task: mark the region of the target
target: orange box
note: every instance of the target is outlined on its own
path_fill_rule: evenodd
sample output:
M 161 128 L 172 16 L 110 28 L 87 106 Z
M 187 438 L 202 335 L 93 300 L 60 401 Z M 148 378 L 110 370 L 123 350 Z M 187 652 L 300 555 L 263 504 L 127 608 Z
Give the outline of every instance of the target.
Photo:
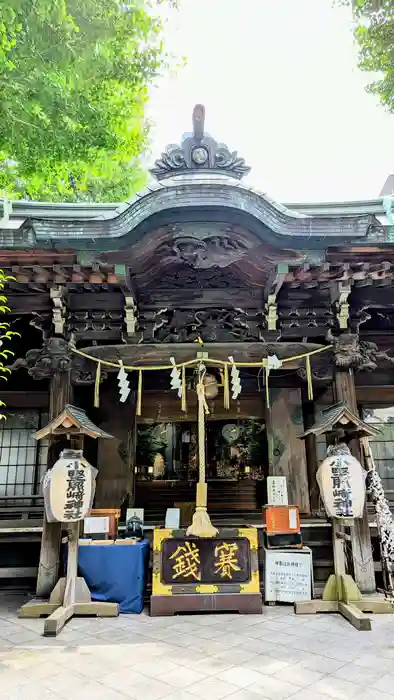
M 273 534 L 296 533 L 300 533 L 300 527 L 299 508 L 296 506 L 265 506 L 264 511 L 264 516 L 267 534 L 271 535 Z

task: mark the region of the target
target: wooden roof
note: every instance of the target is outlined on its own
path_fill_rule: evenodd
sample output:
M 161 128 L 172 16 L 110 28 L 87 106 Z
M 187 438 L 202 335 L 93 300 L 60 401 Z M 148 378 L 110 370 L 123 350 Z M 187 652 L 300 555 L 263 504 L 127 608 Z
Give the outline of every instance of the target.
M 112 436 L 99 428 L 90 420 L 84 410 L 75 406 L 68 404 L 58 416 L 35 434 L 35 439 L 40 440 L 52 435 L 85 435 L 93 438 L 112 439 Z
M 205 109 L 203 105 L 196 105 L 193 112 L 193 133 L 185 135 L 179 145 L 168 145 L 151 171 L 153 177 L 146 188 L 124 203 L 103 205 L 74 204 L 16 203 L 15 210 L 4 214 L 0 228 L 0 247 L 4 249 L 33 248 L 37 246 L 50 249 L 71 247 L 105 251 L 121 250 L 136 245 L 141 238 L 164 226 L 178 226 L 183 223 L 197 224 L 209 211 L 208 224 L 213 222 L 239 225 L 255 234 L 261 243 L 271 243 L 275 248 L 311 251 L 324 250 L 330 245 L 390 241 L 387 217 L 377 216 L 386 213 L 382 200 L 359 203 L 286 206 L 275 201 L 266 194 L 237 180 L 249 172 L 249 168 L 241 157 L 205 132 Z
M 325 409 L 317 416 L 316 421 L 304 434 L 300 436 L 303 439 L 312 434 L 319 435 L 326 433 L 343 431 L 346 433 L 354 433 L 360 437 L 372 437 L 378 435 L 380 431 L 376 429 L 362 420 L 351 411 L 345 403 L 339 403 Z

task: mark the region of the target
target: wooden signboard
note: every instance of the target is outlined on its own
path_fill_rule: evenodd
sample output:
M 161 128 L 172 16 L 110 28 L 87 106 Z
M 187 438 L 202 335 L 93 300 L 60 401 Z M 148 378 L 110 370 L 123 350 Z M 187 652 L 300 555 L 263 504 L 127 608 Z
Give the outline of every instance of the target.
M 184 530 L 155 529 L 154 533 L 153 578 L 151 602 L 151 616 L 171 615 L 177 612 L 211 611 L 238 611 L 242 613 L 262 613 L 258 565 L 258 548 L 257 531 L 253 528 L 222 528 L 217 536 L 213 538 L 187 537 Z

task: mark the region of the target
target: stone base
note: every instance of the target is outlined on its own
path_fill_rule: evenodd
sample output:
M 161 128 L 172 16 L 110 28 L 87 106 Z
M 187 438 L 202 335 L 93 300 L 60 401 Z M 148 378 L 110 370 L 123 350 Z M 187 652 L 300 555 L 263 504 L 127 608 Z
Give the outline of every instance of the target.
M 238 612 L 242 614 L 262 614 L 263 610 L 262 597 L 260 593 L 246 594 L 230 594 L 225 593 L 221 594 L 185 594 L 163 595 L 152 595 L 150 599 L 150 616 L 170 616 L 177 613 L 198 612 L 206 613 L 223 612 Z

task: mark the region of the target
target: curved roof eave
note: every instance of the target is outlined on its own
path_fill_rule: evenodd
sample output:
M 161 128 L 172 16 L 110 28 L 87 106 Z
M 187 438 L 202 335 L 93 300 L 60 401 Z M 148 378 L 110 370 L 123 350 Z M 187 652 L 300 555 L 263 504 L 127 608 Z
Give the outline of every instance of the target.
M 173 178 L 172 182 L 155 183 L 136 195 L 132 200 L 121 205 L 107 217 L 101 217 L 85 220 L 68 220 L 32 219 L 31 224 L 38 240 L 72 240 L 93 239 L 97 241 L 105 239 L 118 239 L 129 234 L 145 221 L 152 216 L 176 209 L 187 209 L 219 208 L 246 214 L 255 218 L 256 222 L 269 229 L 285 244 L 295 237 L 307 239 L 312 237 L 345 239 L 354 238 L 360 239 L 366 236 L 370 225 L 377 222 L 372 214 L 357 216 L 315 216 L 292 211 L 262 194 L 242 184 L 216 177 L 203 178 L 195 176 L 191 178 Z
M 10 215 L 10 222 L 14 219 L 18 220 L 17 227 L 18 229 L 20 220 L 33 219 L 69 220 L 110 219 L 116 217 L 128 207 L 130 203 L 112 202 L 60 202 L 26 201 L 28 200 L 12 200 L 12 211 Z M 291 202 L 284 205 L 286 209 L 310 216 L 314 215 L 325 216 L 357 216 L 371 214 L 378 216 L 384 214 L 383 197 L 373 199 L 358 201 L 315 202 L 303 203 Z M 2 208 L 0 203 L 0 219 L 2 215 Z

